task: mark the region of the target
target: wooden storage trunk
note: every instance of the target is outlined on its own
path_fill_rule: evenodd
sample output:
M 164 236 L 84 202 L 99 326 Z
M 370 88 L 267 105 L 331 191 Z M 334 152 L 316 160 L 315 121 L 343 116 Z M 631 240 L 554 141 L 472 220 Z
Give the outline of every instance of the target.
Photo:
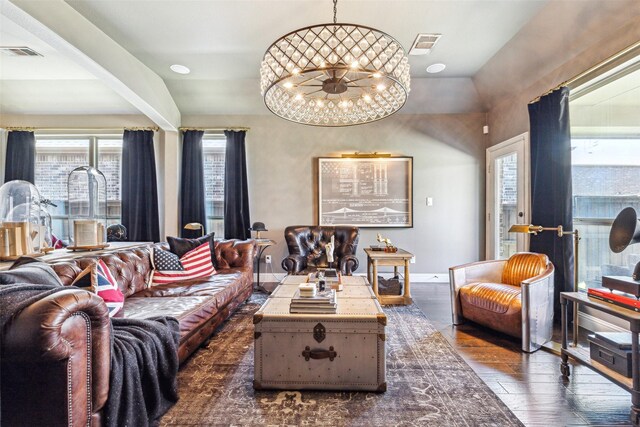
M 386 388 L 385 328 L 387 319 L 370 287 L 365 283 L 353 284 L 338 294 L 338 308 L 336 314 L 289 314 L 290 299 L 297 288 L 297 284 L 281 285 L 254 316 L 255 338 L 254 369 L 254 389 L 308 389 L 331 390 L 359 390 L 384 392 Z

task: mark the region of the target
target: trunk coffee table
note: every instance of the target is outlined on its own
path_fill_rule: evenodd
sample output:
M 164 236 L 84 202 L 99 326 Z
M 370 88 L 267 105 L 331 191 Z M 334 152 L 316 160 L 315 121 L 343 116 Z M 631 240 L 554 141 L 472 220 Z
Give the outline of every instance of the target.
M 307 280 L 307 276 L 287 276 L 258 311 L 254 315 L 254 389 L 297 389 L 386 391 L 386 377 L 385 330 L 387 319 L 371 288 L 364 277 L 346 276 L 341 279 L 345 289 L 337 294 L 337 314 L 289 314 L 290 301 L 299 285 Z

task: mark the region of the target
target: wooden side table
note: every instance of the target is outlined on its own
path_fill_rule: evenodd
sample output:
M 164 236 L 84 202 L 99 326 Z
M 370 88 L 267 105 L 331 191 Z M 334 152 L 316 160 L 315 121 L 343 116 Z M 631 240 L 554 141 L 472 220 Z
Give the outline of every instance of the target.
M 407 305 L 412 303 L 412 298 L 410 292 L 410 261 L 413 257 L 413 254 L 405 250 L 398 248 L 397 252 L 376 251 L 369 248 L 364 248 L 367 255 L 367 277 L 372 286 L 375 294 L 381 304 L 396 304 Z M 378 266 L 394 266 L 394 275 L 398 275 L 398 267 L 404 266 L 404 280 L 403 295 L 379 295 L 378 288 Z
M 254 285 L 254 291 L 262 292 L 268 294 L 272 293 L 270 292 L 260 284 L 260 268 L 261 264 L 260 262 L 264 251 L 269 247 L 276 244 L 275 240 L 267 239 L 256 239 L 256 248 L 257 246 L 256 255 L 257 264 L 256 269 L 257 276 L 256 278 L 256 282 Z

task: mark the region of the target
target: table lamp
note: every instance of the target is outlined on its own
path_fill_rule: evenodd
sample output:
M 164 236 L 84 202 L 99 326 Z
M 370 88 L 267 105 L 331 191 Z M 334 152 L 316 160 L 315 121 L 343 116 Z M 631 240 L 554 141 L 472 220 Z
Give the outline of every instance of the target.
M 255 231 L 256 233 L 256 239 L 260 239 L 261 238 L 261 234 L 259 234 L 263 231 L 268 231 L 266 228 L 264 223 L 260 222 L 254 222 L 251 228 L 249 228 L 249 231 Z
M 202 224 L 195 222 L 191 222 L 193 223 L 189 223 L 184 226 L 184 229 L 189 230 L 200 230 L 201 232 L 201 236 L 204 236 L 205 232 L 204 226 Z

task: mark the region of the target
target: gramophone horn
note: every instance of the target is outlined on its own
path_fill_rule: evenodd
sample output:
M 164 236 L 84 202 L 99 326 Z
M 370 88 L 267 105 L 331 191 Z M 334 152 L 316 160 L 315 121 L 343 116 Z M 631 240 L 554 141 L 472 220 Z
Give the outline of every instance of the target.
M 609 238 L 610 249 L 615 253 L 621 253 L 628 245 L 640 242 L 640 230 L 638 230 L 638 221 L 637 214 L 634 208 L 630 207 L 627 207 L 618 214 L 612 225 Z

